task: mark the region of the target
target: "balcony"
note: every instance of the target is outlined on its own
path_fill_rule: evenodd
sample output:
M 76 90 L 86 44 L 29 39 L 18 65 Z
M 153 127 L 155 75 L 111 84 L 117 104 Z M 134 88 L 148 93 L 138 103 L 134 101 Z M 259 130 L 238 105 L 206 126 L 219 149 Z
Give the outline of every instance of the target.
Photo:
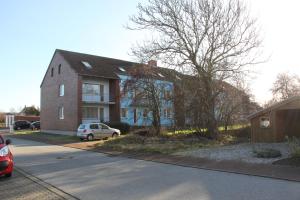
M 95 95 L 83 94 L 82 97 L 82 101 L 86 103 L 90 103 L 103 104 L 115 104 L 115 96 L 114 96 L 107 94 L 99 95 Z

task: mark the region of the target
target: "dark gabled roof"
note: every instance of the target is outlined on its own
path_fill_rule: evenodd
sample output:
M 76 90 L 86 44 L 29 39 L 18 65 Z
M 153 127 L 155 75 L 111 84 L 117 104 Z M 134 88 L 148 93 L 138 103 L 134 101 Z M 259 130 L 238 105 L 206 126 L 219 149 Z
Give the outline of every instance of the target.
M 57 49 L 56 52 L 60 53 L 75 71 L 77 73 L 81 75 L 88 76 L 101 77 L 113 79 L 120 79 L 116 74 L 124 75 L 128 75 L 128 72 L 134 67 L 139 67 L 140 64 L 138 63 L 127 61 L 111 58 L 104 57 L 69 51 Z M 153 67 L 153 71 L 157 73 L 156 78 L 161 80 L 172 81 L 176 80 L 176 76 L 182 76 L 179 72 L 171 69 L 159 67 Z M 93 68 L 89 68 L 85 67 L 82 61 L 88 62 Z M 127 71 L 124 72 L 119 69 L 119 66 L 123 68 Z M 164 77 L 159 76 L 158 73 L 162 74 Z
M 136 63 L 110 58 L 80 53 L 62 50 L 57 50 L 57 52 L 61 54 L 70 65 L 78 74 L 82 75 L 100 77 L 115 79 L 119 79 L 120 78 L 116 75 L 116 71 L 117 72 L 121 74 L 123 73 L 117 68 L 120 67 L 127 67 L 135 65 Z M 93 68 L 87 69 L 89 68 L 85 67 L 82 61 L 85 61 L 89 63 L 92 67 Z
M 248 116 L 248 119 L 252 119 L 262 115 L 266 113 L 271 112 L 271 111 L 280 109 L 281 107 L 286 105 L 292 102 L 296 101 L 300 101 L 300 96 L 295 96 L 293 97 L 292 97 L 283 101 L 276 103 L 271 106 L 257 112 L 253 114 Z

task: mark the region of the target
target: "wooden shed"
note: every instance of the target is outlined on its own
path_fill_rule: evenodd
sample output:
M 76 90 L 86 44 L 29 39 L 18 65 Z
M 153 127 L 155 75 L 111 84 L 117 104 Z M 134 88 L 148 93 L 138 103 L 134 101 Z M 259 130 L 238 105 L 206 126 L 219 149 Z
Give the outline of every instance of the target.
M 251 115 L 249 117 L 251 124 L 251 142 L 283 142 L 286 136 L 292 137 L 293 136 L 300 137 L 300 96 L 297 96 L 278 103 L 258 112 Z

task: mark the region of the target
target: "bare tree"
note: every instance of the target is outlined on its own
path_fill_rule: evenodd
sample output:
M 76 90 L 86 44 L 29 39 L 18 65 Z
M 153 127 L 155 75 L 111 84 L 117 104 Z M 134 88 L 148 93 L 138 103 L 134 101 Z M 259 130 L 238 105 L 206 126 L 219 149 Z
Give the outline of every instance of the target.
M 273 95 L 273 102 L 281 101 L 289 98 L 295 96 L 300 95 L 300 79 L 297 75 L 286 73 L 280 73 L 279 75 L 278 73 L 276 80 L 273 84 L 273 86 L 271 90 Z
M 4 123 L 5 121 L 5 113 L 4 112 L 0 112 L 0 123 Z
M 162 107 L 164 100 L 171 100 L 165 98 L 171 98 L 172 95 L 170 94 L 166 96 L 165 84 L 162 82 L 157 82 L 158 78 L 155 72 L 155 67 L 147 65 L 141 64 L 135 66 L 129 71 L 130 77 L 124 84 L 124 93 L 130 92 L 134 94 L 132 100 L 133 105 L 140 108 L 144 108 L 143 119 L 148 122 L 150 120 L 154 129 L 154 134 L 159 136 L 161 129 L 161 116 L 163 112 Z
M 228 126 L 239 123 L 244 123 L 247 121 L 246 118 L 250 113 L 252 109 L 252 105 L 251 96 L 249 90 L 242 82 L 238 81 L 235 85 L 235 86 L 230 85 L 224 82 L 222 95 L 219 95 L 217 106 L 218 114 L 218 120 L 224 127 L 226 132 L 228 130 Z
M 216 114 L 216 103 L 221 91 L 219 86 L 221 82 L 234 78 L 248 72 L 247 66 L 251 64 L 255 64 L 261 42 L 258 36 L 257 31 L 256 20 L 250 17 L 245 5 L 238 0 L 231 0 L 227 1 L 217 0 L 149 0 L 147 5 L 138 4 L 138 13 L 129 19 L 133 23 L 127 27 L 135 30 L 144 29 L 152 31 L 153 35 L 152 39 L 136 45 L 132 50 L 133 54 L 140 58 L 145 57 L 149 58 L 154 57 L 160 59 L 165 64 L 174 67 L 190 74 L 197 78 L 197 91 L 194 92 L 206 98 L 200 98 L 199 103 L 203 105 L 207 128 L 212 137 L 216 137 L 218 132 Z

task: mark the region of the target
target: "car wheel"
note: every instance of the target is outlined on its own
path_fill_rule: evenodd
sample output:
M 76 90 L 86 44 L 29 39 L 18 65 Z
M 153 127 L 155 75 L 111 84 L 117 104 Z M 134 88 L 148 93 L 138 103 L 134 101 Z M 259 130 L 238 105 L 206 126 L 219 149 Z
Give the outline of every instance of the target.
M 12 173 L 9 173 L 4 175 L 6 176 L 4 177 L 8 178 L 12 176 Z
M 112 136 L 112 138 L 114 138 L 118 136 L 118 134 L 117 133 L 113 133 Z
M 83 141 L 84 139 L 85 138 L 80 138 L 80 141 Z
M 89 141 L 92 141 L 94 138 L 95 137 L 91 134 L 90 133 L 87 137 L 88 142 Z

